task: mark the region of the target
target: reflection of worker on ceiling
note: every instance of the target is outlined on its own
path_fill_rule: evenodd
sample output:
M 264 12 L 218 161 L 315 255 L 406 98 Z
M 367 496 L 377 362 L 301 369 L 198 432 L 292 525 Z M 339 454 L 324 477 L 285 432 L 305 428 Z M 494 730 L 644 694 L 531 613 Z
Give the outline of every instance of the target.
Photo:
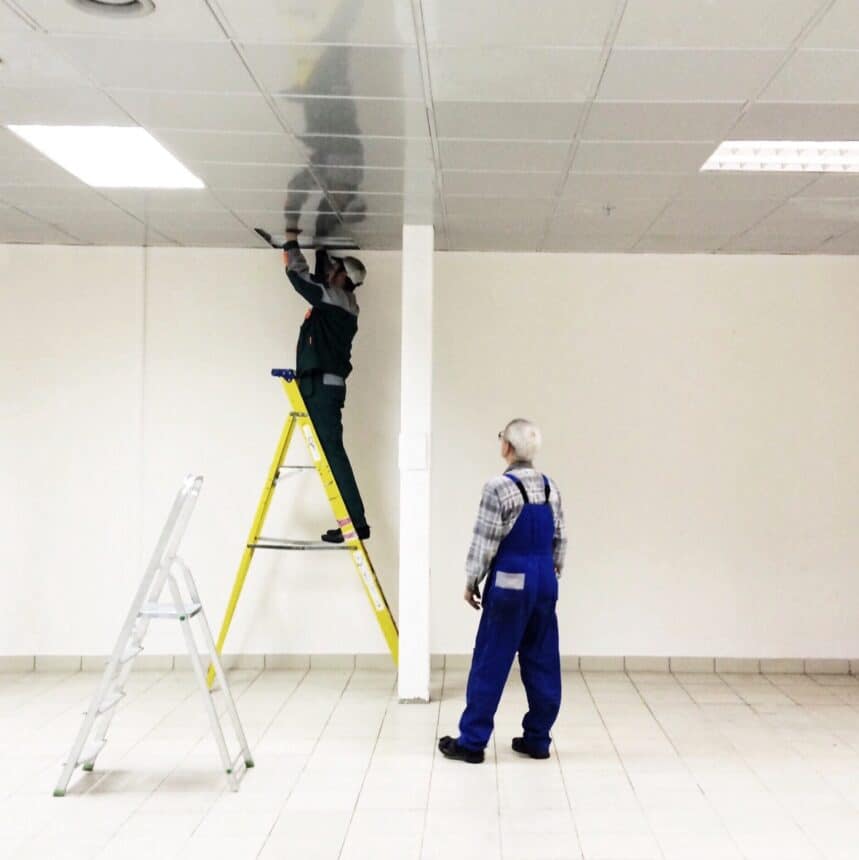
M 319 182 L 328 193 L 321 201 L 314 231 L 316 237 L 323 238 L 337 233 L 341 221 L 348 223 L 361 220 L 366 206 L 357 194 L 363 175 L 364 152 L 354 103 L 348 98 L 353 92 L 350 76 L 351 68 L 351 47 L 345 44 L 354 27 L 355 20 L 362 4 L 360 0 L 342 0 L 315 41 L 327 43 L 316 60 L 301 77 L 291 95 L 327 95 L 343 97 L 336 102 L 341 137 L 324 136 L 327 130 L 326 114 L 333 106 L 323 98 L 302 98 L 301 102 L 304 110 L 307 158 Z M 297 226 L 298 216 L 308 196 L 307 188 L 316 187 L 310 169 L 304 167 L 291 182 L 285 205 L 287 228 Z

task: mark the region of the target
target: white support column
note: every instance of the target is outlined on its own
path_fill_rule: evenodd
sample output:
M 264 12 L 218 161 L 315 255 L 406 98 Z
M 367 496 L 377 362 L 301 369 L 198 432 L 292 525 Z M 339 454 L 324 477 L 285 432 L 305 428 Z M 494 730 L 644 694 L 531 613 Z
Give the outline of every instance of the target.
M 433 263 L 434 231 L 432 226 L 406 224 L 403 228 L 402 262 L 401 430 L 399 440 L 400 496 L 399 603 L 399 665 L 398 688 L 400 702 L 428 702 L 430 687 L 430 448 L 432 375 Z

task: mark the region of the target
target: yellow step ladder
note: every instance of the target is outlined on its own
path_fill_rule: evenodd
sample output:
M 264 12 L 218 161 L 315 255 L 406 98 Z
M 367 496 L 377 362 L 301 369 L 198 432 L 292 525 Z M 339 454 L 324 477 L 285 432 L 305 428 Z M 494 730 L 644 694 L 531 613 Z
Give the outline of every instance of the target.
M 361 580 L 363 587 L 396 665 L 398 657 L 398 631 L 368 555 L 354 528 L 298 386 L 294 371 L 286 369 L 272 369 L 272 376 L 280 378 L 291 407 L 278 442 L 242 556 L 216 644 L 216 653 L 221 654 L 252 560 L 257 549 L 292 550 L 348 551 Z M 280 475 L 287 470 L 308 468 L 284 464 L 296 427 L 300 432 L 313 464 L 319 475 L 335 518 L 344 535 L 344 542 L 338 545 L 323 542 L 263 537 L 261 533 Z M 215 676 L 214 667 L 210 667 L 208 675 L 209 687 L 213 683 Z

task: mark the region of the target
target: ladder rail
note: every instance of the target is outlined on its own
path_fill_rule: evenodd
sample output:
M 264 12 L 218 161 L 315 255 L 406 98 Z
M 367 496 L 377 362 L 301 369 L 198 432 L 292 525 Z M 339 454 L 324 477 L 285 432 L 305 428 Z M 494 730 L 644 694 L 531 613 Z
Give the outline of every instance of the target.
M 264 486 L 240 561 L 238 570 L 216 642 L 216 652 L 221 655 L 254 553 L 254 544 L 263 526 L 275 491 L 278 475 L 293 435 L 296 423 L 293 416 L 289 416 L 284 426 L 268 472 Z M 215 668 L 213 664 L 208 667 L 207 681 L 209 688 L 213 684 L 216 674 Z

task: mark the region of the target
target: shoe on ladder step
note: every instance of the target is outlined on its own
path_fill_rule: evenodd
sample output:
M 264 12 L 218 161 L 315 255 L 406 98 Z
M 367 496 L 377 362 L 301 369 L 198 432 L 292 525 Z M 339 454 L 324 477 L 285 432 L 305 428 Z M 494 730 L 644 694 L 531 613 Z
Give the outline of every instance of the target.
M 344 542 L 344 538 L 341 529 L 337 528 L 335 529 L 330 529 L 321 536 L 321 540 L 326 543 L 339 544 Z M 370 535 L 370 527 L 366 525 L 356 528 L 356 532 L 359 539 L 363 541 L 369 539 Z

